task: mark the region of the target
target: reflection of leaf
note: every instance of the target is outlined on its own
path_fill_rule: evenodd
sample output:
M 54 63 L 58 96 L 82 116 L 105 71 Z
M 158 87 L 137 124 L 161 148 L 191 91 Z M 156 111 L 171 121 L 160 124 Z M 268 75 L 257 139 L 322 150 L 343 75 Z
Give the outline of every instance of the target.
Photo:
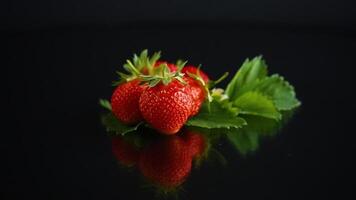
M 252 115 L 241 115 L 241 118 L 246 119 L 247 125 L 240 128 L 232 128 L 228 129 L 224 128 L 216 128 L 208 129 L 192 127 L 194 131 L 195 130 L 205 135 L 210 138 L 214 138 L 214 141 L 217 141 L 221 136 L 225 136 L 241 155 L 246 155 L 257 150 L 259 146 L 260 141 L 265 137 L 269 137 L 274 136 L 285 122 L 289 119 L 293 112 L 283 112 L 283 120 L 277 121 L 273 119 Z
M 238 117 L 233 113 L 236 113 L 236 110 L 232 111 L 228 110 L 228 108 L 223 106 L 220 102 L 213 100 L 210 104 L 210 113 L 209 110 L 209 105 L 206 103 L 203 105 L 198 115 L 195 116 L 191 118 L 187 121 L 185 125 L 206 128 L 210 129 L 213 128 L 238 128 L 246 124 L 245 120 L 242 118 Z
M 253 131 L 248 131 L 244 130 L 240 129 L 242 130 L 230 130 L 227 136 L 229 140 L 237 149 L 242 155 L 245 155 L 250 152 L 256 151 L 259 145 L 259 135 L 258 133 Z
M 130 132 L 136 131 L 137 129 L 142 123 L 136 124 L 138 125 L 130 126 L 126 125 L 117 120 L 115 116 L 110 112 L 110 113 L 101 116 L 102 123 L 106 128 L 108 132 L 115 132 L 115 134 L 120 135 L 124 135 Z
M 239 152 L 243 155 L 256 151 L 259 147 L 259 143 L 264 137 L 269 136 L 274 136 L 281 127 L 292 114 L 292 112 L 288 112 L 283 114 L 283 120 L 279 121 L 258 116 L 248 115 L 244 115 L 242 116 L 246 121 L 248 125 L 243 127 L 239 129 L 221 130 L 225 132 L 228 139 Z
M 273 135 L 277 132 L 280 127 L 282 123 L 281 121 L 277 121 L 272 119 L 262 117 L 250 115 L 244 115 L 243 118 L 246 119 L 246 120 L 248 124 L 244 130 L 248 131 L 249 132 L 256 132 L 261 136 L 266 136 L 268 135 L 272 136 Z
M 211 148 L 209 156 L 213 157 L 211 159 L 218 161 L 222 166 L 226 166 L 227 165 L 227 161 L 225 157 L 217 150 L 213 148 Z
M 238 107 L 240 109 L 240 113 L 243 114 L 256 115 L 279 120 L 281 118 L 281 114 L 278 112 L 273 103 L 269 98 L 265 96 L 260 93 L 254 92 L 247 92 L 238 98 L 233 102 L 234 106 Z

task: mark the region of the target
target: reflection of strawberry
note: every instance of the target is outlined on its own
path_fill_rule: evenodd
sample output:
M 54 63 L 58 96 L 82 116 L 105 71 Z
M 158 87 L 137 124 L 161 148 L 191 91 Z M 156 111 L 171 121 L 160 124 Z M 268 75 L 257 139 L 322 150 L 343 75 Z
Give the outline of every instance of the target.
M 133 145 L 124 140 L 123 137 L 119 136 L 118 136 L 112 139 L 112 151 L 118 161 L 120 161 L 123 165 L 130 166 L 135 165 L 138 160 L 139 154 L 139 150 Z
M 166 189 L 174 188 L 178 186 L 183 183 L 185 179 L 189 174 L 191 170 L 192 162 L 192 158 L 189 151 L 186 147 L 186 143 L 178 136 L 170 136 L 156 141 L 143 149 L 139 159 L 139 168 L 143 175 L 152 182 L 157 185 Z
M 202 103 L 204 102 L 206 95 L 205 89 L 203 85 L 199 81 L 194 79 L 191 77 L 189 77 L 189 73 L 192 74 L 196 75 L 201 77 L 202 81 L 204 81 L 205 84 L 207 84 L 209 80 L 209 77 L 201 70 L 194 66 L 185 66 L 182 70 L 182 72 L 186 74 L 185 76 L 187 77 L 187 82 L 190 86 L 192 91 L 191 94 L 193 98 L 194 102 L 191 115 L 195 115 L 198 113 Z
M 173 134 L 177 133 L 187 120 L 190 115 L 191 115 L 192 109 L 193 100 L 191 95 L 191 91 L 189 86 L 182 83 L 176 79 L 172 79 L 167 85 L 160 83 L 152 87 L 148 87 L 142 94 L 139 102 L 140 110 L 144 119 L 154 128 L 160 132 L 164 134 Z
M 140 81 L 136 79 L 135 80 L 124 83 L 119 85 L 115 90 L 112 96 L 111 101 L 111 105 L 113 114 L 122 122 L 128 124 L 133 124 L 143 120 L 141 119 L 143 119 L 139 109 L 139 99 L 142 93 L 146 87 L 145 85 L 140 85 Z
M 201 134 L 193 132 L 193 131 L 186 130 L 183 135 L 183 138 L 187 145 L 192 157 L 200 157 L 203 153 L 204 152 L 206 147 L 206 143 L 205 138 Z

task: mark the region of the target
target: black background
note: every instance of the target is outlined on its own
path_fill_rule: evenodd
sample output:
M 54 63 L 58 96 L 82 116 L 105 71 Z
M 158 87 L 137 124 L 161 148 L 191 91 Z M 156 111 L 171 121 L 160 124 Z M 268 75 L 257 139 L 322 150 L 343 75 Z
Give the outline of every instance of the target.
M 262 54 L 267 61 L 271 73 L 279 73 L 293 84 L 303 105 L 294 118 L 276 138 L 263 142 L 260 151 L 244 159 L 225 144 L 220 147 L 230 164 L 225 168 L 215 164 L 207 164 L 200 170 L 194 170 L 186 185 L 183 199 L 215 199 L 219 198 L 262 199 L 342 198 L 354 194 L 353 189 L 354 131 L 352 127 L 355 114 L 354 81 L 356 42 L 355 34 L 356 8 L 351 1 L 256 1 L 132 1 L 128 2 L 112 1 L 4 1 L 1 10 L 2 47 L 5 51 L 2 67 L 3 86 L 4 118 L 0 150 L 4 155 L 1 164 L 1 195 L 6 199 L 22 199 L 26 198 L 51 199 L 153 199 L 153 192 L 141 188 L 138 175 L 118 168 L 110 150 L 110 141 L 99 121 L 100 108 L 97 103 L 99 97 L 109 98 L 112 89 L 109 84 L 116 78 L 114 73 L 132 53 L 148 48 L 152 52 L 161 49 L 166 60 L 187 59 L 193 64 L 201 64 L 212 78 L 216 78 L 226 71 L 234 72 L 246 58 Z
M 145 1 L 143 0 L 119 1 L 115 0 L 99 1 L 94 1 L 78 0 L 74 1 L 40 0 L 33 1 L 15 0 L 5 0 L 0 4 L 1 18 L 4 22 L 1 29 L 45 28 L 63 26 L 88 26 L 92 28 L 94 26 L 118 26 L 124 23 L 130 23 L 140 21 L 148 21 L 152 22 L 151 26 L 155 26 L 157 21 L 172 23 L 172 21 L 202 21 L 207 22 L 216 21 L 220 23 L 225 22 L 254 23 L 260 25 L 261 23 L 284 24 L 290 25 L 295 24 L 303 26 L 322 26 L 344 28 L 355 28 L 356 21 L 355 16 L 356 9 L 352 0 L 312 0 L 314 1 L 302 0 L 297 1 L 291 0 L 239 0 L 235 1 L 227 0 L 197 0 L 193 1 L 185 0 L 178 1 L 172 0 Z

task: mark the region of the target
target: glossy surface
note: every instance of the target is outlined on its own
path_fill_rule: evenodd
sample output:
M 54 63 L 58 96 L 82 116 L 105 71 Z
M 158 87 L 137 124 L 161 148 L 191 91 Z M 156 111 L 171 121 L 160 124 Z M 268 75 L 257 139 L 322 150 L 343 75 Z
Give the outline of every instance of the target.
M 193 169 L 198 170 L 209 162 L 218 165 L 225 167 L 228 162 L 225 157 L 220 151 L 225 149 L 217 149 L 217 146 L 222 143 L 228 144 L 222 148 L 230 145 L 234 147 L 236 153 L 244 157 L 250 156 L 258 151 L 260 144 L 266 137 L 273 138 L 278 132 L 290 119 L 294 112 L 292 111 L 283 115 L 283 120 L 279 121 L 262 117 L 244 115 L 240 116 L 247 120 L 247 125 L 239 129 L 207 129 L 191 127 L 184 127 L 179 132 L 174 135 L 163 135 L 153 129 L 143 126 L 139 127 L 137 131 L 127 133 L 122 135 L 115 131 L 108 131 L 107 134 L 111 137 L 113 154 L 117 160 L 119 165 L 124 167 L 128 172 L 132 169 L 142 177 L 144 181 L 138 181 L 137 185 L 145 185 L 151 187 L 153 193 L 167 197 L 180 196 L 183 189 L 190 178 Z M 103 123 L 104 128 L 107 125 Z
M 138 27 L 123 29 L 75 30 L 69 29 L 21 32 L 8 34 L 4 43 L 7 50 L 5 56 L 5 70 L 2 74 L 6 82 L 3 98 L 6 102 L 4 110 L 9 112 L 3 125 L 1 147 L 4 158 L 1 163 L 4 195 L 17 199 L 33 197 L 44 199 L 155 199 L 152 190 L 140 187 L 140 177 L 138 173 L 120 169 L 111 149 L 111 142 L 100 122 L 98 100 L 101 96 L 109 98 L 113 89 L 110 85 L 115 78 L 115 72 L 133 52 L 138 52 L 144 48 L 166 52 L 163 58 L 170 61 L 185 57 L 194 65 L 202 63 L 204 68 L 213 79 L 240 66 L 245 58 L 263 54 L 271 71 L 283 75 L 295 86 L 298 97 L 304 104 L 291 121 L 273 138 L 266 138 L 259 145 L 259 151 L 244 157 L 225 141 L 219 142 L 216 147 L 227 160 L 225 167 L 210 161 L 193 171 L 185 184 L 181 199 L 220 199 L 227 195 L 240 199 L 298 199 L 335 197 L 340 198 L 352 194 L 353 185 L 346 182 L 354 174 L 351 162 L 354 158 L 353 130 L 347 128 L 354 124 L 355 103 L 354 92 L 354 51 L 356 44 L 354 34 L 331 30 L 296 29 L 236 27 L 225 26 L 215 27 L 209 26 L 169 27 L 142 29 Z

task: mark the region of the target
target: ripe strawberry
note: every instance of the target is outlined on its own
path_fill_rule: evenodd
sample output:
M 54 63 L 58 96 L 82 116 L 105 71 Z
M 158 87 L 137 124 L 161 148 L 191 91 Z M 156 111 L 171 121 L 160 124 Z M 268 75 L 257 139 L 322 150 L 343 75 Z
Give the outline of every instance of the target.
M 142 116 L 139 109 L 139 100 L 142 93 L 145 89 L 148 86 L 144 85 L 140 85 L 140 81 L 137 79 L 119 85 L 115 90 L 111 98 L 111 105 L 113 114 L 121 121 L 126 124 L 133 124 L 143 120 Z
M 161 82 L 156 85 L 152 87 L 148 87 L 142 94 L 139 101 L 140 110 L 144 119 L 154 128 L 160 132 L 168 135 L 177 133 L 187 120 L 191 113 L 193 102 L 191 94 L 191 90 L 189 86 L 182 83 L 176 79 L 174 79 L 166 85 Z
M 197 114 L 198 113 L 202 103 L 204 102 L 206 95 L 205 89 L 203 85 L 197 80 L 191 77 L 189 77 L 188 73 L 190 73 L 201 77 L 202 80 L 207 84 L 209 80 L 208 76 L 201 70 L 200 69 L 198 73 L 198 68 L 194 66 L 185 66 L 182 70 L 182 72 L 186 74 L 187 78 L 188 85 L 192 86 L 191 87 L 191 94 L 193 98 L 194 103 L 192 108 L 192 112 L 191 114 L 192 116 Z
M 191 91 L 190 95 L 191 94 L 193 101 L 191 113 L 191 116 L 193 116 L 197 114 L 198 113 L 201 106 L 205 99 L 206 93 L 202 85 L 197 81 L 192 78 L 188 77 L 185 79 L 188 85 L 190 86 Z
M 184 141 L 181 137 L 177 136 L 171 136 L 163 138 L 150 144 L 150 145 L 143 149 L 139 159 L 139 169 L 144 176 L 153 183 L 165 189 L 172 189 L 182 184 L 189 174 L 191 170 L 192 164 L 192 158 L 188 150 Z
M 139 150 L 133 145 L 124 140 L 124 138 L 120 136 L 119 136 L 112 139 L 112 151 L 117 160 L 121 162 L 123 165 L 130 166 L 134 165 L 137 163 L 139 156 Z
M 204 136 L 199 133 L 194 132 L 189 130 L 186 130 L 182 136 L 187 145 L 192 157 L 195 158 L 202 156 L 206 148 L 206 141 L 204 137 Z

